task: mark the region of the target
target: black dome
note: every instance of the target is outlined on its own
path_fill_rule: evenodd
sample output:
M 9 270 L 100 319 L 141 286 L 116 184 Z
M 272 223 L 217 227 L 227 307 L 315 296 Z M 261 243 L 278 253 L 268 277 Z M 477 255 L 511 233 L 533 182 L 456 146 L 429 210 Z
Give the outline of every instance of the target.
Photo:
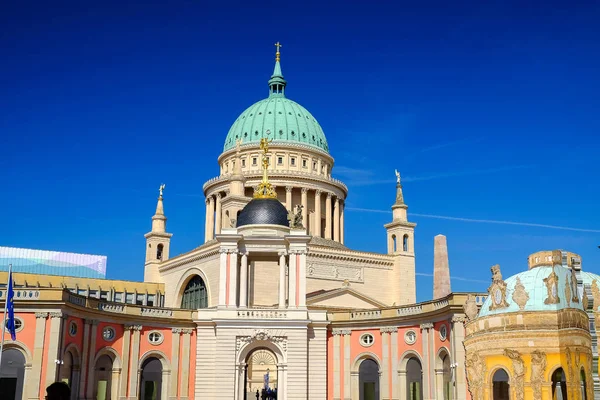
M 279 200 L 267 198 L 263 199 L 252 199 L 240 212 L 237 219 L 237 227 L 256 224 L 269 224 L 289 227 L 288 216 L 288 212 L 284 205 Z

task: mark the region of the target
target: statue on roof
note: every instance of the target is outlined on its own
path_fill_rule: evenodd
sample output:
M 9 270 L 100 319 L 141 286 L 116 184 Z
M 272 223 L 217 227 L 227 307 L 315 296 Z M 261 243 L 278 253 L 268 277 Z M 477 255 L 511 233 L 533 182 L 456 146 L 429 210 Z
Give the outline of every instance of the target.
M 288 214 L 288 219 L 290 222 L 290 228 L 297 229 L 304 229 L 303 222 L 303 213 L 302 215 L 303 206 L 301 205 L 296 205 L 295 209 L 295 213 L 294 211 L 290 211 Z
M 243 141 L 243 139 L 239 138 L 241 139 L 236 139 L 236 153 L 239 153 L 240 151 L 241 146 Z
M 402 183 L 401 182 L 401 178 L 400 174 L 396 168 L 395 172 L 397 185 L 398 184 Z
M 159 190 L 159 197 L 162 197 L 163 195 L 163 190 L 164 190 L 166 186 L 164 183 L 160 185 Z

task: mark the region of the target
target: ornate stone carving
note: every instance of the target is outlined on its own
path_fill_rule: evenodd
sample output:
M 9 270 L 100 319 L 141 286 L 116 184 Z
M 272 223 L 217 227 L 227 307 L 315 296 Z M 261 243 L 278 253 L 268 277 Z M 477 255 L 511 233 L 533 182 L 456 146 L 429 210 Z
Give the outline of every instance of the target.
M 589 306 L 589 302 L 586 289 L 584 288 L 582 295 L 582 305 L 584 310 L 587 310 Z
M 572 354 L 571 349 L 567 347 L 565 353 L 567 365 L 568 382 L 575 382 L 575 377 L 573 365 Z
M 525 366 L 521 355 L 518 351 L 507 349 L 504 350 L 504 355 L 510 358 L 512 361 L 514 373 L 513 380 L 514 384 L 510 385 L 515 387 L 516 400 L 524 400 L 524 386 Z
M 128 324 L 124 325 L 125 329 L 133 331 L 141 331 L 142 329 L 142 325 Z
M 334 264 L 330 262 L 326 263 L 310 263 L 307 267 L 308 276 L 312 276 L 320 278 L 344 281 L 346 280 L 350 282 L 363 282 L 363 276 L 364 272 L 363 267 L 357 267 L 349 266 L 346 264 Z
M 291 186 L 286 186 L 285 189 L 286 189 L 286 193 L 291 193 L 293 189 L 293 187 Z
M 434 324 L 432 323 L 424 323 L 420 324 L 420 326 L 421 331 L 422 330 L 427 329 L 432 329 L 434 326 Z
M 545 304 L 556 304 L 560 302 L 560 298 L 558 294 L 558 276 L 553 269 L 551 273 L 548 277 L 543 279 L 544 282 L 547 288 L 547 297 L 544 301 Z
M 574 303 L 579 303 L 579 294 L 577 282 L 577 278 L 575 270 L 571 269 L 571 286 L 572 296 L 571 301 Z
M 45 318 L 49 315 L 48 314 L 47 312 L 35 312 L 35 315 L 36 319 L 39 318 Z
M 484 378 L 486 374 L 486 365 L 484 360 L 480 357 L 478 353 L 474 352 L 475 353 L 468 354 L 466 358 L 465 364 L 467 372 L 468 387 L 471 394 L 471 399 L 483 399 L 483 394 Z
M 520 310 L 524 309 L 526 304 L 529 299 L 529 296 L 526 290 L 519 277 L 517 275 L 515 287 L 512 297 L 512 300 L 519 306 Z
M 61 312 L 51 312 L 50 311 L 49 316 L 51 319 L 56 318 L 66 318 L 66 315 Z
M 595 278 L 592 282 L 591 288 L 593 301 L 593 310 L 596 312 L 598 309 L 599 304 L 600 306 L 600 289 L 598 286 L 597 280 Z
M 332 328 L 332 333 L 334 336 L 337 335 L 349 335 L 351 334 L 351 330 L 349 329 L 338 328 L 334 328 L 333 330 Z
M 453 315 L 451 319 L 451 322 L 454 323 L 465 323 L 467 320 L 468 319 L 464 316 L 457 315 Z
M 475 296 L 468 294 L 467 299 L 463 305 L 463 309 L 469 321 L 473 320 L 477 317 L 478 313 L 478 307 L 476 303 Z
M 287 344 L 288 340 L 286 336 L 276 335 L 272 331 L 265 329 L 256 329 L 252 334 L 245 336 L 238 336 L 236 339 L 236 350 L 238 351 L 246 344 L 251 343 L 255 341 L 269 341 L 278 344 L 285 353 L 287 350 Z
M 565 287 L 565 298 L 567 302 L 567 306 L 570 307 L 571 299 L 571 281 L 569 277 L 567 275 L 567 281 Z
M 495 265 L 491 267 L 492 277 L 492 283 L 488 289 L 488 293 L 492 296 L 492 300 L 489 309 L 492 310 L 507 308 L 508 304 L 506 301 L 506 284 L 502 278 L 502 276 L 499 265 Z
M 397 327 L 393 327 L 387 326 L 389 327 L 381 327 L 380 330 L 381 333 L 393 333 L 397 332 L 398 328 Z
M 531 353 L 532 359 L 531 363 L 532 365 L 531 380 L 530 380 L 533 392 L 534 398 L 537 399 L 542 399 L 542 385 L 544 382 L 544 375 L 547 363 L 546 358 L 546 354 L 539 350 L 537 350 Z

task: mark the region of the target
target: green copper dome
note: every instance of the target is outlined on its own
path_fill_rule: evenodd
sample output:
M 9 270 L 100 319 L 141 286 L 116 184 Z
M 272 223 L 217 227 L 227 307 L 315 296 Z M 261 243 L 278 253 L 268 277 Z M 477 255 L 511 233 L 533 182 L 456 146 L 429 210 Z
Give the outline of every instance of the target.
M 229 131 L 224 144 L 224 151 L 235 148 L 237 140 L 241 139 L 243 144 L 252 143 L 258 144 L 262 138 L 272 139 L 274 143 L 297 143 L 307 145 L 329 152 L 327 141 L 320 125 L 310 112 L 297 103 L 286 98 L 284 92 L 286 83 L 281 72 L 278 53 L 273 74 L 269 82 L 270 91 L 269 97 L 254 104 L 246 109 L 235 121 Z

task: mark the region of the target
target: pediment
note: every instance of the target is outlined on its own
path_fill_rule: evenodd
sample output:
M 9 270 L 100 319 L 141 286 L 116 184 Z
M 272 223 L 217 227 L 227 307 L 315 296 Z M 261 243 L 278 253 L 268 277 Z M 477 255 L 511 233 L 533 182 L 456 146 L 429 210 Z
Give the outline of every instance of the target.
M 351 288 L 341 288 L 332 290 L 312 293 L 307 298 L 307 305 L 309 306 L 323 308 L 348 309 L 374 309 L 386 307 L 384 304 Z

